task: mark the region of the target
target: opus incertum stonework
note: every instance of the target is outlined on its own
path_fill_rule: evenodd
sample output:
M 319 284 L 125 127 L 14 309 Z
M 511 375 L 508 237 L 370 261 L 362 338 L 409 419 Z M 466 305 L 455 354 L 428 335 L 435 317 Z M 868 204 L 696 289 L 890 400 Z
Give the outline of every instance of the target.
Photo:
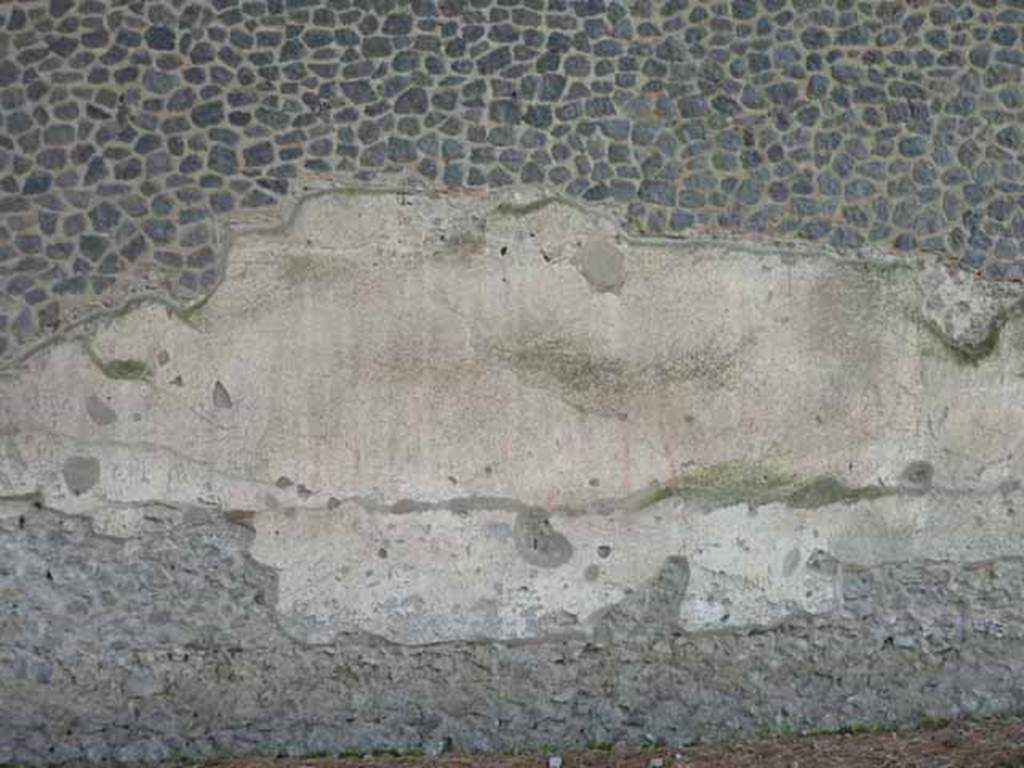
M 1024 710 L 1024 0 L 0 0 L 0 763 L 387 750 L 493 750 L 557 744 L 703 740 Z
M 805 239 L 838 248 L 936 252 L 996 280 L 1023 277 L 1024 203 L 1024 5 L 1017 0 L 934 2 L 603 0 L 251 0 L 153 0 L 20 0 L 0 6 L 0 351 L 8 362 L 77 319 L 144 293 L 186 303 L 214 289 L 225 267 L 220 223 L 239 209 L 271 208 L 316 182 L 386 181 L 435 189 L 494 189 L 516 184 L 541 184 L 579 200 L 614 203 L 631 232 L 683 235 L 693 231 L 740 232 Z

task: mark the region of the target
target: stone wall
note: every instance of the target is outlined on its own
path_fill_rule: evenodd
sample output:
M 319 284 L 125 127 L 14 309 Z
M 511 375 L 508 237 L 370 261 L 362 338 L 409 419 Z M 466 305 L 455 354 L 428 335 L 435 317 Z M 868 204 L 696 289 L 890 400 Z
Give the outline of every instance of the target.
M 111 3 L 53 0 L 0 7 L 0 611 L 0 763 L 250 753 L 471 749 L 661 739 L 676 742 L 1022 708 L 1024 540 L 1019 434 L 1024 433 L 1024 321 L 1020 320 L 1022 48 L 1020 3 L 614 2 L 365 2 L 297 0 Z
M 304 199 L 283 228 L 236 237 L 219 291 L 187 314 L 149 303 L 93 325 L 37 354 L 4 382 L 2 471 L 3 723 L 0 759 L 124 758 L 231 752 L 460 747 L 473 749 L 653 738 L 684 740 L 865 722 L 896 722 L 1020 706 L 1022 539 L 1017 445 L 1022 420 L 1024 329 L 1016 315 L 1018 291 L 924 260 L 854 257 L 780 242 L 699 238 L 678 241 L 631 237 L 603 212 L 528 191 L 496 197 L 345 191 Z
M 429 188 L 486 190 L 518 184 L 545 184 L 585 202 L 614 201 L 630 231 L 657 234 L 712 229 L 799 238 L 846 249 L 881 247 L 904 253 L 939 251 L 993 279 L 1021 279 L 1024 41 L 1022 0 L 911 3 L 798 0 L 695 2 L 684 0 L 239 0 L 20 0 L 0 9 L 0 262 L 5 283 L 0 310 L 0 357 L 15 360 L 71 324 L 145 294 L 185 303 L 206 294 L 223 275 L 222 224 L 236 215 L 274 211 L 298 192 L 345 181 L 391 181 Z

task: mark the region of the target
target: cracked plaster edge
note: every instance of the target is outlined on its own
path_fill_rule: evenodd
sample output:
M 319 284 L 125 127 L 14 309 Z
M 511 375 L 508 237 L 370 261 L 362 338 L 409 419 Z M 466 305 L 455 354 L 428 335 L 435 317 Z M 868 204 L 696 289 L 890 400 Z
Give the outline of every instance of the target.
M 864 269 L 904 270 L 918 273 L 937 268 L 954 280 L 955 274 L 969 276 L 973 292 L 991 293 L 995 288 L 1015 293 L 1010 312 L 1004 307 L 991 313 L 988 321 L 996 338 L 1006 322 L 1024 311 L 1024 284 L 989 281 L 943 254 L 920 251 L 910 257 L 869 245 L 849 252 L 795 238 L 780 237 L 742 231 L 699 229 L 676 236 L 652 236 L 628 232 L 622 203 L 586 203 L 570 198 L 543 185 L 511 186 L 498 192 L 410 185 L 306 182 L 301 193 L 291 195 L 265 214 L 256 212 L 212 219 L 215 243 L 222 266 L 219 279 L 206 294 L 191 302 L 176 301 L 164 291 L 153 289 L 137 293 L 109 307 L 89 312 L 54 334 L 29 345 L 9 361 L 0 365 L 0 381 L 29 371 L 27 363 L 39 353 L 55 345 L 72 340 L 90 341 L 100 328 L 143 307 L 164 306 L 170 314 L 193 328 L 192 315 L 215 296 L 226 280 L 232 249 L 241 242 L 252 237 L 286 237 L 292 234 L 304 205 L 329 196 L 394 196 L 433 199 L 448 198 L 482 202 L 487 208 L 484 218 L 529 215 L 554 204 L 569 207 L 585 215 L 600 217 L 613 226 L 617 242 L 636 247 L 681 249 L 720 248 L 742 256 L 778 255 L 784 263 L 825 259 L 834 265 Z M 930 319 L 926 310 L 927 295 L 919 280 L 921 307 L 914 316 L 943 344 L 968 363 L 975 363 L 988 353 L 978 355 L 976 345 L 947 332 L 937 320 Z
M 64 446 L 69 453 L 82 449 L 118 449 L 151 451 L 200 469 L 220 479 L 229 488 L 235 484 L 247 485 L 252 493 L 264 492 L 264 504 L 256 505 L 221 500 L 216 493 L 191 500 L 114 498 L 97 489 L 77 497 L 54 495 L 54 499 L 74 500 L 73 509 L 86 513 L 98 507 L 131 507 L 143 504 L 188 505 L 218 510 L 224 513 L 253 513 L 276 509 L 290 509 L 301 512 L 333 511 L 345 504 L 356 504 L 369 514 L 400 515 L 440 511 L 466 515 L 474 511 L 505 511 L 511 513 L 540 514 L 548 518 L 611 514 L 615 512 L 634 515 L 682 504 L 704 514 L 743 505 L 749 510 L 777 505 L 796 510 L 825 509 L 892 497 L 919 498 L 931 496 L 955 498 L 1006 495 L 1006 480 L 977 486 L 951 487 L 930 481 L 919 483 L 900 480 L 890 485 L 880 481 L 867 485 L 849 486 L 837 475 L 786 475 L 782 487 L 760 487 L 741 477 L 738 484 L 715 480 L 693 483 L 693 476 L 732 470 L 777 469 L 770 467 L 736 465 L 728 462 L 687 468 L 686 472 L 665 482 L 654 482 L 622 496 L 600 497 L 581 505 L 558 504 L 543 506 L 507 496 L 476 494 L 421 500 L 406 497 L 387 499 L 371 494 L 349 494 L 329 488 L 314 489 L 307 497 L 279 498 L 292 489 L 280 487 L 275 478 L 261 478 L 219 470 L 179 449 L 159 443 L 131 440 L 87 439 L 37 426 L 31 429 L 17 428 L 0 435 L 42 437 Z M 38 484 L 13 486 L 0 496 L 0 501 L 37 494 L 42 498 L 49 498 L 46 488 Z M 244 497 L 246 488 L 237 488 Z
M 664 562 L 650 578 L 639 583 L 633 594 L 595 610 L 581 622 L 581 630 L 545 633 L 536 637 L 520 638 L 481 637 L 440 640 L 417 643 L 404 643 L 380 634 L 365 631 L 333 632 L 330 640 L 311 640 L 298 628 L 289 624 L 303 624 L 302 614 L 291 615 L 278 609 L 279 570 L 254 558 L 250 549 L 255 534 L 251 527 L 224 514 L 224 523 L 245 529 L 246 542 L 242 548 L 242 555 L 250 565 L 270 575 L 274 593 L 266 603 L 271 622 L 282 636 L 302 647 L 311 649 L 350 646 L 428 649 L 482 646 L 515 648 L 572 642 L 582 642 L 594 647 L 648 643 L 669 638 L 705 638 L 762 635 L 783 631 L 794 622 L 826 618 L 842 608 L 842 596 L 837 591 L 828 609 L 819 612 L 796 607 L 772 622 L 742 624 L 719 628 L 689 629 L 680 621 L 663 622 L 665 626 L 636 635 L 607 634 L 600 631 L 601 618 L 640 595 L 660 577 Z M 814 566 L 838 586 L 844 573 L 850 571 L 878 572 L 893 567 L 951 567 L 970 569 L 1001 563 L 1024 563 L 1024 555 L 1006 555 L 968 560 L 924 557 L 881 561 L 869 564 L 840 559 L 825 550 L 815 549 L 807 559 L 821 561 Z M 16 516 L 18 512 L 3 514 L 3 508 L 12 505 L 29 505 L 32 509 L 53 515 L 61 520 L 79 522 L 87 527 L 89 536 L 118 543 L 141 539 L 145 535 L 117 536 L 98 530 L 92 517 L 87 514 L 67 511 L 45 504 L 40 492 L 21 494 L 0 495 L 0 517 Z M 182 513 L 193 511 L 210 513 L 218 510 L 198 505 L 180 505 L 161 502 L 142 502 L 128 506 L 137 507 L 154 506 Z M 269 644 L 265 646 L 247 646 L 245 650 L 271 649 L 276 646 Z M 688 583 L 679 596 L 684 597 Z M 687 561 L 687 569 L 695 567 Z

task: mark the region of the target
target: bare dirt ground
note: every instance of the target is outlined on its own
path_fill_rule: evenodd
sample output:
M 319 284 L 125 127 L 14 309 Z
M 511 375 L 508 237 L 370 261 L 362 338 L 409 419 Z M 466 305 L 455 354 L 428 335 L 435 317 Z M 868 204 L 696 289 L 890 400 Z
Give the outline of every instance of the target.
M 717 746 L 662 747 L 646 749 L 613 748 L 555 753 L 535 752 L 510 755 L 445 755 L 441 757 L 402 757 L 379 755 L 340 759 L 322 758 L 268 758 L 166 763 L 163 768 L 430 768 L 821 768 L 1024 768 L 1024 715 L 978 721 L 958 721 L 935 727 L 900 731 L 848 733 L 783 738 Z

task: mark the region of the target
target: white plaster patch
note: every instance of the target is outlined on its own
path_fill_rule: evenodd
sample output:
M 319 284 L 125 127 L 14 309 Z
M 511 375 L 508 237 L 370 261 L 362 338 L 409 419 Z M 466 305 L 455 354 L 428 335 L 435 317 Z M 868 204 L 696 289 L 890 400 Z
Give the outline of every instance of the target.
M 188 325 L 161 307 L 142 308 L 110 322 L 89 342 L 95 359 L 141 362 L 147 375 L 141 380 L 111 379 L 72 341 L 52 346 L 0 388 L 0 485 L 10 494 L 40 491 L 51 505 L 88 515 L 123 536 L 145 522 L 135 506 L 152 502 L 254 511 L 255 557 L 281 571 L 280 611 L 315 637 L 363 631 L 410 643 L 481 637 L 522 638 L 587 629 L 596 613 L 642 588 L 668 557 L 688 557 L 692 577 L 680 611 L 684 626 L 706 627 L 776 621 L 794 610 L 825 610 L 834 598 L 832 582 L 805 564 L 816 549 L 860 563 L 915 557 L 979 558 L 1020 552 L 1017 518 L 1005 514 L 1003 488 L 1017 477 L 1024 424 L 1024 339 L 1015 320 L 1006 327 L 996 355 L 964 366 L 917 320 L 923 272 L 738 241 L 634 242 L 598 212 L 511 195 L 492 199 L 354 194 L 324 195 L 303 203 L 287 231 L 238 238 L 223 285 Z M 894 487 L 914 460 L 934 467 L 934 494 L 890 496 L 811 509 L 726 504 L 711 513 L 695 502 L 642 503 L 656 489 L 695 469 L 727 463 L 804 478 L 835 477 L 850 487 Z M 573 549 L 567 561 L 551 567 L 531 565 L 505 536 L 522 506 L 544 510 Z M 594 241 L 618 257 L 582 270 Z M 74 457 L 95 457 L 87 475 L 62 471 Z M 477 508 L 451 499 L 491 499 Z

